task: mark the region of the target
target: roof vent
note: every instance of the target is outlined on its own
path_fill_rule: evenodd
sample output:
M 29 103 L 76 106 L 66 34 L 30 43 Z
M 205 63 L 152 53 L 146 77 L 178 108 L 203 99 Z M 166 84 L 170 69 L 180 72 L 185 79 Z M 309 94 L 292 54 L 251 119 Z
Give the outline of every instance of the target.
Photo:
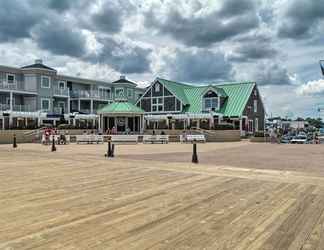
M 36 59 L 35 62 L 35 64 L 43 64 L 43 63 L 42 59 Z
M 120 80 L 126 80 L 126 76 L 125 75 L 121 75 L 120 78 Z

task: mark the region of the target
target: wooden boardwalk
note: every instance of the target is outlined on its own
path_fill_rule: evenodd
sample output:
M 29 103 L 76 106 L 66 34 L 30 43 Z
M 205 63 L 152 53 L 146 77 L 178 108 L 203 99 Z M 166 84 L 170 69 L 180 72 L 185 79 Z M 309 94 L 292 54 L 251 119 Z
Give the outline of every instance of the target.
M 18 150 L 13 150 L 8 146 L 0 146 L 0 249 L 222 249 L 260 249 L 265 250 L 296 249 L 324 249 L 324 176 L 312 174 L 274 170 L 238 168 L 228 166 L 194 165 L 187 163 L 170 163 L 134 160 L 126 160 L 118 157 L 112 160 L 104 159 L 103 155 L 106 145 L 78 145 L 58 146 L 58 152 L 53 153 L 49 152 L 49 147 L 37 145 L 19 145 Z M 186 151 L 190 162 L 190 146 L 170 145 L 153 146 L 161 151 Z M 151 145 L 120 146 L 123 153 L 141 151 L 143 146 L 148 149 Z M 220 150 L 220 144 L 209 144 L 200 148 L 204 151 Z M 232 147 L 246 147 L 244 143 Z M 232 144 L 224 144 L 224 148 L 230 148 Z

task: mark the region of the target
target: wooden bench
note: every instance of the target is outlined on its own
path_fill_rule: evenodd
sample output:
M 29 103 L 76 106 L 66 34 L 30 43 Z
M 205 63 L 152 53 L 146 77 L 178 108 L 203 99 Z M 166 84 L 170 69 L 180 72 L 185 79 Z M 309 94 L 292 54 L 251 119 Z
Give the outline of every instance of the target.
M 184 135 L 186 136 L 180 135 L 180 142 L 183 143 L 195 143 L 193 142 L 200 143 L 205 143 L 206 141 L 205 135 L 201 134 L 191 134 L 187 135 Z
M 84 143 L 90 144 L 97 143 L 97 144 L 102 143 L 104 142 L 103 137 L 102 135 L 96 135 L 92 134 L 90 135 L 76 135 L 76 142 L 77 144 Z
M 111 135 L 111 140 L 112 144 L 126 144 L 124 145 L 131 144 L 138 144 L 138 135 Z
M 143 138 L 143 143 L 153 143 L 151 144 L 158 143 L 167 144 L 169 141 L 169 136 L 167 135 L 144 135 Z

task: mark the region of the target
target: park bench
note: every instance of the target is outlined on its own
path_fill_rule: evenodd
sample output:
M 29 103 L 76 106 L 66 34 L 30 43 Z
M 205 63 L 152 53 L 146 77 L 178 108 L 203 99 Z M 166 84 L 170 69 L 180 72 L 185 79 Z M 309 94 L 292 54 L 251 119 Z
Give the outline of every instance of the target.
M 206 141 L 205 135 L 201 134 L 190 134 L 188 135 L 180 135 L 180 142 L 183 143 L 195 143 L 193 142 L 201 143 L 205 143 Z
M 77 144 L 84 143 L 90 144 L 97 143 L 97 144 L 102 143 L 104 142 L 103 137 L 102 135 L 96 135 L 92 134 L 90 135 L 76 135 L 76 142 Z
M 144 135 L 143 138 L 143 143 L 153 143 L 151 144 L 158 143 L 167 144 L 169 141 L 169 136 L 167 135 Z
M 112 144 L 137 144 L 138 142 L 138 135 L 111 135 L 111 140 Z

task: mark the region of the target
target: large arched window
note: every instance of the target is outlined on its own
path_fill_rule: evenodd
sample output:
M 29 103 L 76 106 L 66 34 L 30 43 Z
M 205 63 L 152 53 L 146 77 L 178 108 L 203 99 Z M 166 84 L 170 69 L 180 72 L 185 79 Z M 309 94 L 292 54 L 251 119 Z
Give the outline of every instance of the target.
M 217 93 L 211 90 L 209 90 L 203 97 L 203 108 L 205 111 L 218 110 L 219 108 L 219 101 Z

